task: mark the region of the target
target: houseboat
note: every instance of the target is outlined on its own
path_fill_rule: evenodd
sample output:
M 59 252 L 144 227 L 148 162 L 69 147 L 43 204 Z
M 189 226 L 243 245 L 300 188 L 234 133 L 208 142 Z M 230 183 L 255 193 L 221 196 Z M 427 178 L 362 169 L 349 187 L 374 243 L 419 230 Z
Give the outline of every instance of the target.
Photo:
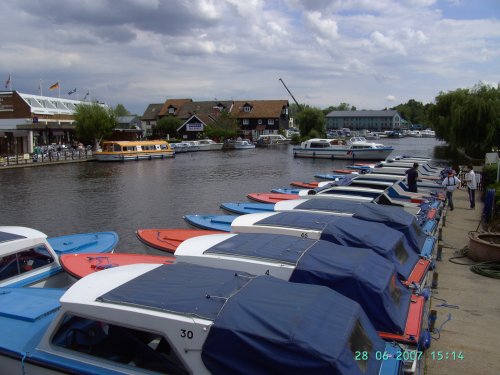
M 165 158 L 169 158 L 174 157 L 175 152 L 167 141 L 161 140 L 153 140 L 149 141 L 104 141 L 102 144 L 102 149 L 94 153 L 97 161 L 121 161 L 146 159 Z
M 384 160 L 393 152 L 393 147 L 383 145 L 378 143 L 368 142 L 362 137 L 354 137 L 347 141 L 336 139 L 324 139 L 314 138 L 301 143 L 300 147 L 293 148 L 293 153 L 294 157 L 324 158 L 329 159 L 364 160 Z

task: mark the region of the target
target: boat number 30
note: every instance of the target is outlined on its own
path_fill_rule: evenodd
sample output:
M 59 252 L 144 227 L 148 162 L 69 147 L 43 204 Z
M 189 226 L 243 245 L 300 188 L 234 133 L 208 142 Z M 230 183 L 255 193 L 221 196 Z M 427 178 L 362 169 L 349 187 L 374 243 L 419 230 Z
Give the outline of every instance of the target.
M 308 238 L 308 233 L 304 232 L 302 234 L 301 232 L 301 237 L 304 238 Z
M 181 329 L 181 337 L 184 338 L 192 339 L 194 335 L 193 332 L 194 331 L 189 330 Z

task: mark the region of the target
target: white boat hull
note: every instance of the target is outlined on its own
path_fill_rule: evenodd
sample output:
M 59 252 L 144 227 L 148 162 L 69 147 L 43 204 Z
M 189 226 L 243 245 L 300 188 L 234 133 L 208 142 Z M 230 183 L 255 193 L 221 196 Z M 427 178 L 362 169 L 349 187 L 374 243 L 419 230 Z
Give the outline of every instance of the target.
M 326 159 L 357 160 L 384 160 L 392 153 L 393 149 L 391 148 L 367 149 L 354 150 L 346 149 L 314 149 L 294 148 L 293 153 L 294 157 L 319 158 Z

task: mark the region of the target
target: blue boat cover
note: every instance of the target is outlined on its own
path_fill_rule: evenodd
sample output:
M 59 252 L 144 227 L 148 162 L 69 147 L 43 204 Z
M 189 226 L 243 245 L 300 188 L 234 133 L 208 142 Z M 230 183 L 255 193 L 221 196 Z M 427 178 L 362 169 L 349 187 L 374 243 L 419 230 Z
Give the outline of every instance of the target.
M 331 242 L 346 246 L 361 247 L 369 248 L 375 251 L 380 255 L 392 261 L 399 275 L 407 280 L 411 272 L 418 261 L 418 255 L 413 251 L 403 235 L 403 234 L 380 223 L 365 221 L 350 217 L 343 217 L 325 214 L 310 213 L 304 212 L 281 212 L 258 221 L 255 225 L 274 226 L 297 228 L 309 230 L 316 230 L 321 232 L 321 239 Z
M 305 251 L 316 244 L 317 240 L 311 240 L 293 236 L 270 234 L 249 234 L 243 233 L 231 237 L 211 247 L 204 252 L 206 254 L 221 254 L 241 256 L 257 259 L 275 261 L 296 265 L 298 261 Z
M 101 296 L 96 300 L 128 305 L 141 306 L 146 308 L 189 315 L 211 320 L 215 319 L 228 297 L 241 288 L 253 277 L 247 273 L 224 270 L 213 272 L 214 268 L 203 267 L 179 262 L 178 264 L 159 267 L 125 283 Z M 212 296 L 217 298 L 210 298 L 206 296 Z
M 403 233 L 414 251 L 420 254 L 422 248 L 425 242 L 427 235 L 420 226 L 415 216 L 403 210 L 399 207 L 378 205 L 367 202 L 359 202 L 339 200 L 318 200 L 310 199 L 299 205 L 295 208 L 305 210 L 313 210 L 329 212 L 335 212 L 352 213 L 354 218 L 369 221 L 379 222 Z
M 319 375 L 344 374 L 378 374 L 382 362 L 376 360 L 374 354 L 385 347 L 384 342 L 379 338 L 359 304 L 325 287 L 310 285 L 290 283 L 267 276 L 261 276 L 254 279 L 227 301 L 209 332 L 202 351 L 202 360 L 210 372 L 216 374 L 242 374 L 246 375 L 263 374 L 312 374 Z M 356 352 L 368 352 L 367 361 L 355 360 Z
M 375 352 L 383 350 L 384 345 L 359 304 L 325 287 L 292 283 L 267 276 L 252 276 L 245 273 L 181 263 L 170 265 L 163 265 L 127 282 L 98 298 L 99 301 L 124 304 L 206 318 L 214 321 L 203 347 L 202 358 L 208 370 L 215 374 L 302 374 L 310 371 L 315 374 L 377 374 L 381 363 L 375 359 Z M 368 360 L 355 360 L 355 351 L 368 351 Z
M 268 260 L 292 264 L 297 267 L 288 281 L 326 286 L 359 303 L 377 330 L 394 333 L 400 333 L 404 332 L 410 300 L 411 292 L 400 283 L 396 276 L 396 270 L 392 263 L 369 249 L 343 246 L 320 240 L 312 240 L 292 236 L 269 234 L 238 234 L 206 250 L 205 254 L 225 254 L 235 256 L 242 256 L 259 260 Z

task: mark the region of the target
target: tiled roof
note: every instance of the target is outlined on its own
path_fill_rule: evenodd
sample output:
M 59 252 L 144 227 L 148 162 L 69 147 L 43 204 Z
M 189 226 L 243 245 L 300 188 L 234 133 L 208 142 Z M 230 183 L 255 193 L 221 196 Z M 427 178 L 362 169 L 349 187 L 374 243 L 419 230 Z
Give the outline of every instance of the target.
M 159 116 L 164 116 L 169 114 L 168 110 L 169 108 L 170 107 L 174 107 L 176 109 L 176 113 L 173 114 L 177 116 L 177 112 L 184 104 L 192 102 L 192 99 L 186 99 L 188 98 L 184 99 L 167 99 L 163 105 L 158 115 Z
M 163 103 L 159 103 L 155 104 L 149 104 L 142 117 L 143 120 L 156 120 L 161 109 L 163 105 Z
M 328 113 L 326 117 L 390 117 L 394 117 L 398 112 L 395 110 L 361 110 L 357 111 L 333 111 Z
M 283 108 L 288 106 L 288 100 L 248 100 L 246 101 L 234 101 L 233 106 L 231 113 L 232 117 L 243 118 L 277 118 L 281 115 Z M 243 108 L 246 104 L 250 105 L 253 109 L 249 112 L 245 112 Z
M 183 104 L 176 114 L 176 116 L 182 119 L 186 119 L 190 118 L 195 113 L 201 120 L 201 117 L 205 118 L 210 117 L 217 117 L 220 112 L 217 108 L 220 104 L 228 110 L 230 110 L 232 105 L 232 101 L 198 101 L 196 102 L 191 102 Z

